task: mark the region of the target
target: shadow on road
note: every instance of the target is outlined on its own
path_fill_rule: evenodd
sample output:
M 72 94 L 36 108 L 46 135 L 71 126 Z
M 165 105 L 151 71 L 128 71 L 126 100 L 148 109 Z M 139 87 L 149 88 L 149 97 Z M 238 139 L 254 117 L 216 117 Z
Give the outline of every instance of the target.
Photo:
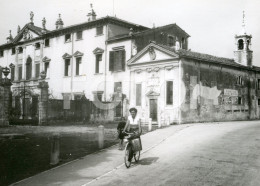
M 151 164 L 156 162 L 159 158 L 157 157 L 147 157 L 149 158 L 144 158 L 139 161 L 138 164 L 143 165 L 151 165 Z

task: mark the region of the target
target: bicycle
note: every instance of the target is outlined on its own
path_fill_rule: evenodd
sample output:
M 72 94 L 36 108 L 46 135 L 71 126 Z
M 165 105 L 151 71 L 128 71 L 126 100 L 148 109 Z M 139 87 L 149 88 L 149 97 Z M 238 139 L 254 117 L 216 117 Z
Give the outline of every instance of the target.
M 140 158 L 140 150 L 138 151 L 134 151 L 133 148 L 132 140 L 136 135 L 136 133 L 129 133 L 125 132 L 128 136 L 124 138 L 124 143 L 126 143 L 125 148 L 125 152 L 124 159 L 125 165 L 128 169 L 131 165 L 132 159 L 134 156 L 135 162 L 138 162 Z M 132 153 L 134 154 L 131 154 Z

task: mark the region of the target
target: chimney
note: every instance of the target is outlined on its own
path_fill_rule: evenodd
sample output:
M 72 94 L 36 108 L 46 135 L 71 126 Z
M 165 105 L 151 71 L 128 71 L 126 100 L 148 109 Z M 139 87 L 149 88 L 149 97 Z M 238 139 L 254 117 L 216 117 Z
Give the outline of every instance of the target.
M 89 21 L 95 21 L 96 19 L 96 14 L 94 10 L 93 11 L 93 6 L 94 5 L 90 4 L 91 9 L 89 13 L 87 14 L 88 20 Z

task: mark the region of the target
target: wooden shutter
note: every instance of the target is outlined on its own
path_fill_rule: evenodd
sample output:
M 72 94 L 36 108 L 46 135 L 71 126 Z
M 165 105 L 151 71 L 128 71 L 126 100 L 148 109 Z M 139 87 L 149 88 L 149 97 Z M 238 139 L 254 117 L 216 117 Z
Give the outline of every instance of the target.
M 125 71 L 125 50 L 122 50 L 121 53 L 121 65 L 122 69 L 120 70 Z
M 109 71 L 114 71 L 114 54 L 115 52 L 114 51 L 110 51 L 109 54 Z

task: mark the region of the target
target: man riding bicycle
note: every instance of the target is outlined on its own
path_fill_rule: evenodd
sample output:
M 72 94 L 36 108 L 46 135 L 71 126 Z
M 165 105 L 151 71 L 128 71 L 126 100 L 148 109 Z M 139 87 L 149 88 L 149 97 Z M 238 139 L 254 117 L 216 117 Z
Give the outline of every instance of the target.
M 134 133 L 134 135 L 130 138 L 132 139 L 136 139 L 137 137 L 140 141 L 140 145 L 141 145 L 140 149 L 142 149 L 141 141 L 140 136 L 142 132 L 140 119 L 137 115 L 137 109 L 135 108 L 131 108 L 129 111 L 131 115 L 127 117 L 129 118 L 128 119 L 126 125 L 123 130 L 123 132 L 124 134 L 127 130 L 130 133 Z M 129 157 L 128 161 L 131 161 L 133 156 L 133 153 L 135 152 L 130 151 Z

